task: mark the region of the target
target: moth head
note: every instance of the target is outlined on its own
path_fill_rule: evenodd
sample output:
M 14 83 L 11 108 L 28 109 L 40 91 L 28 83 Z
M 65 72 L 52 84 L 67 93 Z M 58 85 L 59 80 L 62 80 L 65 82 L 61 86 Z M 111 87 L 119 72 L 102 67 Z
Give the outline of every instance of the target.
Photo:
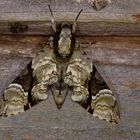
M 52 29 L 53 29 L 55 33 L 54 34 L 54 48 L 57 55 L 63 58 L 65 58 L 69 57 L 72 53 L 75 43 L 75 39 L 74 36 L 76 29 L 77 24 L 77 20 L 79 16 L 82 11 L 81 9 L 80 11 L 76 17 L 76 18 L 73 24 L 67 23 L 69 22 L 65 22 L 61 23 L 58 27 L 56 24 L 52 11 L 49 5 L 50 14 L 51 12 Z

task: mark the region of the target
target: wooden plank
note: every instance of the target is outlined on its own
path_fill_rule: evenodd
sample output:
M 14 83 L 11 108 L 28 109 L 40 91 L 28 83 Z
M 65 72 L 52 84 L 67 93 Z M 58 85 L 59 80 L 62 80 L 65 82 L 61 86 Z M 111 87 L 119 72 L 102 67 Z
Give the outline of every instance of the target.
M 95 63 L 111 64 L 116 65 L 127 65 L 131 66 L 140 67 L 140 37 L 77 37 L 77 41 L 78 40 L 80 45 L 86 52 L 90 59 L 92 59 L 94 64 Z M 0 54 L 6 55 L 13 54 L 17 56 L 24 57 L 34 57 L 38 52 L 44 48 L 44 46 L 48 46 L 48 37 L 38 36 L 20 36 L 14 35 L 16 36 L 0 36 Z
M 0 139 L 41 139 L 94 139 L 112 139 L 112 138 L 121 140 L 126 139 L 139 139 L 140 135 L 139 113 L 139 107 L 140 103 L 139 99 L 140 86 L 139 65 L 140 39 L 136 38 L 106 37 L 102 38 L 98 37 L 80 37 L 78 39 L 81 45 L 87 52 L 87 53 L 96 65 L 101 74 L 114 92 L 119 96 L 121 111 L 121 124 L 114 129 L 110 129 L 105 126 L 105 123 L 96 119 L 91 119 L 91 116 L 85 112 L 82 108 L 68 100 L 67 99 L 61 111 L 57 110 L 52 99 L 40 104 L 23 114 L 0 120 L 0 131 L 1 129 Z M 84 13 L 80 19 L 77 35 L 125 35 L 129 36 L 134 35 L 139 35 L 139 17 L 138 19 L 139 8 L 138 1 L 134 1 L 133 5 L 130 0 L 126 1 L 122 1 L 118 6 L 117 10 L 115 4 L 113 7 L 116 11 L 111 10 L 114 12 L 110 14 L 108 8 L 113 8 L 109 6 L 101 12 L 94 12 L 97 14 L 92 13 L 93 11 L 91 8 L 87 9 L 88 14 Z M 48 37 L 30 37 L 20 36 L 9 37 L 1 36 L 0 39 L 1 61 L 1 72 L 5 69 L 4 73 L 1 76 L 1 91 L 3 91 L 25 65 L 29 62 L 30 58 L 25 57 L 33 57 L 47 42 Z M 49 19 L 45 20 L 46 12 L 34 11 L 30 13 L 28 10 L 32 10 L 32 4 L 27 4 L 22 1 L 21 5 L 19 4 L 21 1 L 15 1 L 17 8 L 17 12 L 2 13 L 1 16 L 4 21 L 0 29 L 1 33 L 9 34 L 9 21 L 19 20 L 29 25 L 29 30 L 22 34 L 41 34 L 48 35 L 52 34 L 52 29 L 51 31 Z M 81 5 L 75 9 L 75 13 L 67 11 L 66 14 L 71 15 L 69 18 L 61 14 L 63 11 L 68 9 L 62 5 L 64 1 L 59 1 L 61 9 L 54 6 L 55 14 L 57 16 L 57 20 L 67 20 L 72 21 L 76 12 L 80 9 Z M 3 3 L 8 10 L 14 10 L 15 6 L 9 0 Z M 88 27 L 92 26 L 91 31 L 85 30 Z M 35 4 L 34 10 L 39 10 L 37 9 L 38 4 Z M 31 18 L 35 23 L 27 21 Z M 87 22 L 82 20 L 87 16 Z M 82 7 L 85 7 L 86 3 L 82 3 Z M 23 8 L 27 10 L 27 12 L 23 12 Z M 15 57 L 7 56 L 4 55 L 12 55 Z M 135 9 L 131 8 L 135 5 Z M 73 8 L 76 8 L 75 3 Z M 10 9 L 8 6 L 10 2 Z M 25 4 L 27 6 L 20 6 Z M 46 31 L 43 29 L 46 28 Z
M 23 36 L 15 35 L 9 36 L 1 35 L 0 38 L 0 54 L 3 55 L 12 55 L 21 57 L 25 57 L 30 58 L 35 56 L 38 52 L 44 48 L 44 44 L 45 46 L 48 42 L 48 37 L 46 38 L 47 37 L 35 36 L 25 36 L 21 35 Z
M 118 139 L 125 140 L 126 138 L 129 140 L 135 138 L 134 135 L 130 135 L 134 132 L 130 130 L 130 126 L 125 126 L 121 124 L 117 126 L 112 129 L 108 128 L 108 127 L 104 122 L 99 120 L 95 118 L 92 118 L 90 114 L 89 114 L 78 105 L 74 103 L 67 96 L 67 99 L 62 109 L 61 110 L 57 110 L 55 105 L 52 99 L 49 98 L 48 100 L 36 106 L 29 111 L 26 112 L 17 116 L 14 116 L 7 118 L 2 119 L 0 122 L 1 127 L 0 128 L 1 132 L 0 136 L 4 139 L 11 136 L 14 139 L 23 139 L 23 138 L 27 139 L 31 139 L 31 140 L 36 138 L 40 140 L 43 139 L 74 139 L 82 139 L 84 140 L 86 138 L 91 139 L 95 138 L 101 140 L 104 136 L 106 140 L 110 138 L 111 140 L 114 135 L 114 139 Z
M 85 2 L 79 4 L 70 0 L 60 0 L 62 1 L 54 0 L 50 1 L 46 0 L 32 0 L 28 1 L 18 0 L 6 0 L 8 1 L 0 0 L 0 34 L 14 34 L 10 32 L 10 22 L 19 21 L 23 24 L 28 25 L 28 29 L 26 32 L 13 36 L 0 36 L 0 62 L 1 66 L 0 71 L 0 93 L 2 94 L 4 90 L 10 83 L 39 51 L 42 50 L 43 46 L 47 45 L 48 37 L 44 36 L 23 36 L 26 35 L 52 35 L 52 31 L 50 27 L 50 20 L 47 5 L 50 4 L 54 12 L 57 21 L 68 21 L 72 22 L 78 11 L 82 8 L 84 9 L 84 13 L 80 16 L 78 24 L 77 33 L 78 36 L 88 36 L 88 37 L 78 37 L 77 39 L 80 43 L 81 47 L 85 50 L 87 54 L 93 61 L 96 67 L 110 87 L 117 95 L 120 102 L 121 118 L 120 124 L 112 129 L 109 129 L 104 122 L 92 117 L 82 108 L 77 104 L 73 103 L 68 96 L 64 105 L 61 110 L 57 110 L 51 95 L 47 101 L 41 103 L 25 113 L 7 118 L 0 118 L 0 139 L 4 140 L 11 139 L 18 140 L 23 139 L 30 140 L 39 139 L 37 140 L 62 139 L 83 139 L 111 140 L 112 138 L 115 140 L 133 140 L 131 139 L 139 140 L 140 136 L 140 88 L 140 37 L 111 37 L 109 35 L 130 36 L 140 36 L 140 20 L 139 16 L 140 10 L 140 0 L 118 0 L 118 3 L 111 4 L 101 11 L 97 12 Z M 89 36 L 99 35 L 103 36 L 108 35 L 109 37 L 90 37 Z
M 78 25 L 76 33 L 77 36 L 108 36 L 112 35 L 117 36 L 140 36 L 140 23 L 129 23 L 117 22 L 99 21 L 95 21 L 91 22 L 85 21 L 87 22 L 78 22 Z M 18 33 L 18 35 L 23 35 L 21 34 L 28 35 L 49 35 L 53 34 L 50 21 L 46 22 L 42 21 L 38 22 L 39 21 L 30 22 L 26 21 L 28 22 L 20 22 L 21 24 L 26 25 L 28 26 L 28 30 L 25 32 Z M 11 27 L 9 23 L 9 21 L 3 21 L 5 22 L 0 23 L 0 34 L 17 34 L 12 32 L 11 31 Z M 10 21 L 11 23 L 15 23 L 15 21 L 13 22 Z M 74 16 L 73 14 L 72 17 Z M 87 18 L 87 15 L 86 16 Z
M 44 35 L 48 35 L 52 34 L 52 31 L 50 22 L 50 18 L 48 8 L 48 4 L 50 4 L 54 12 L 55 17 L 58 22 L 62 21 L 66 21 L 73 22 L 79 10 L 83 7 L 84 11 L 80 16 L 78 21 L 77 35 L 91 35 L 89 36 L 105 35 L 136 36 L 140 36 L 140 17 L 139 19 L 140 11 L 140 1 L 138 0 L 118 0 L 118 2 L 114 2 L 114 3 L 107 6 L 107 7 L 100 11 L 96 11 L 86 2 L 78 3 L 73 0 L 61 0 L 61 2 L 56 0 L 49 1 L 47 0 L 30 0 L 30 2 L 19 0 L 9 0 L 5 2 L 6 1 L 2 0 L 0 2 L 0 18 L 1 16 L 0 23 L 0 33 L 3 34 L 12 34 L 10 28 L 11 28 L 11 24 L 9 23 L 12 23 L 16 21 L 20 21 L 21 24 L 26 25 L 28 26 L 28 30 L 22 34 L 39 35 L 37 34 Z
M 0 118 L 0 139 L 4 140 L 9 139 L 19 140 L 21 139 L 32 140 L 36 139 L 40 140 L 45 139 L 84 139 L 95 139 L 100 140 L 104 139 L 108 140 L 113 138 L 115 140 L 119 139 L 122 140 L 130 140 L 134 139 L 138 140 L 140 136 L 140 112 L 139 108 L 140 104 L 140 61 L 139 57 L 140 47 L 140 41 L 139 37 L 79 37 L 77 38 L 82 48 L 86 51 L 88 56 L 92 59 L 97 69 L 105 80 L 111 89 L 117 96 L 120 104 L 121 116 L 121 120 L 120 124 L 112 129 L 108 128 L 104 121 L 101 121 L 96 118 L 92 118 L 91 115 L 77 104 L 73 103 L 68 96 L 61 110 L 57 109 L 51 96 L 49 98 L 47 101 L 41 103 L 22 114 L 16 116 L 12 116 L 8 118 Z M 46 45 L 48 41 L 48 37 L 38 36 L 0 36 L 0 48 L 1 52 L 0 57 L 0 62 L 1 66 L 0 71 L 0 90 L 2 95 L 4 90 L 12 81 L 37 53 L 39 51 Z

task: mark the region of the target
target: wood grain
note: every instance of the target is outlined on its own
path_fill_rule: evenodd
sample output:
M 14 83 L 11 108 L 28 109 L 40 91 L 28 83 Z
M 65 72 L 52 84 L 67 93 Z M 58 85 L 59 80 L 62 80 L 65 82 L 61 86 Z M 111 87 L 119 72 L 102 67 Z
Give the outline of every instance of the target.
M 27 2 L 26 0 L 25 1 L 21 0 L 6 0 L 8 1 L 1 0 L 0 3 L 0 34 L 12 34 L 10 28 L 10 23 L 12 23 L 16 21 L 20 21 L 23 25 L 24 24 L 28 25 L 28 30 L 22 34 L 39 35 L 37 34 L 44 35 L 48 35 L 52 34 L 52 31 L 50 21 L 50 17 L 48 9 L 48 4 L 50 4 L 54 12 L 54 15 L 58 23 L 61 21 L 68 21 L 72 23 L 74 20 L 77 14 L 80 9 L 83 9 L 84 11 L 80 16 L 78 20 L 77 36 L 78 35 L 86 35 L 95 36 L 99 35 L 99 36 L 103 35 L 105 36 L 109 35 L 124 36 L 139 36 L 140 34 L 140 21 L 138 17 L 139 17 L 140 11 L 140 1 L 138 0 L 117 0 L 117 2 L 115 2 L 107 6 L 107 7 L 100 11 L 96 11 L 86 2 L 78 3 L 73 0 L 60 0 L 62 1 L 54 0 L 50 0 L 52 1 L 46 0 L 31 0 Z
M 48 47 L 48 39 L 53 32 L 51 28 L 50 17 L 47 6 L 50 4 L 54 12 L 55 18 L 58 24 L 63 21 L 73 22 L 79 10 L 83 8 L 84 12 L 80 16 L 78 20 L 78 25 L 76 33 L 77 40 L 78 40 L 82 49 L 84 49 L 89 58 L 91 59 L 99 72 L 111 89 L 116 95 L 119 101 L 121 116 L 121 121 L 119 125 L 115 126 L 111 129 L 107 126 L 105 122 L 91 116 L 89 113 L 80 106 L 70 100 L 70 93 L 68 96 L 61 110 L 58 111 L 50 93 L 49 99 L 32 108 L 24 113 L 19 115 L 0 119 L 0 140 L 55 140 L 72 139 L 76 140 L 78 139 L 83 140 L 87 139 L 92 140 L 92 139 L 99 140 L 140 140 L 140 0 L 114 0 L 115 2 L 109 5 L 102 10 L 97 12 L 85 1 L 79 4 L 73 0 L 29 0 L 31 1 L 23 0 L 0 0 L 0 66 L 0 94 L 2 94 L 5 89 L 21 71 L 44 46 Z M 11 23 L 14 23 L 18 21 L 22 25 L 28 25 L 28 30 L 21 33 L 15 33 L 11 32 Z
M 140 113 L 139 109 L 140 103 L 140 64 L 139 66 L 140 61 L 139 57 L 140 47 L 140 41 L 139 37 L 79 37 L 77 38 L 82 47 L 80 48 L 85 49 L 87 54 L 93 61 L 96 67 L 99 72 L 111 89 L 116 95 L 118 99 L 120 107 L 121 115 L 121 121 L 119 125 L 115 126 L 111 129 L 107 126 L 105 122 L 92 117 L 87 111 L 82 108 L 77 104 L 73 103 L 70 99 L 70 93 L 66 100 L 66 101 L 61 110 L 57 109 L 51 96 L 49 98 L 47 101 L 41 103 L 22 114 L 16 116 L 12 116 L 8 118 L 1 118 L 0 121 L 0 139 L 6 140 L 9 139 L 20 140 L 24 139 L 29 140 L 39 139 L 37 140 L 76 139 L 95 139 L 99 140 L 103 139 L 126 140 L 126 139 L 130 140 L 134 139 L 138 140 L 140 136 L 140 122 L 139 124 Z M 10 83 L 41 49 L 46 45 L 48 41 L 48 37 L 40 36 L 0 36 L 0 48 L 1 52 L 0 57 L 0 62 L 1 66 L 0 70 L 0 91 L 2 95 L 4 90 Z
M 125 65 L 139 67 L 140 65 L 140 37 L 113 37 L 109 36 L 111 37 L 76 37 L 79 42 L 81 48 L 84 49 L 87 54 L 89 58 L 93 60 L 93 63 L 113 64 L 116 65 Z M 13 54 L 17 56 L 24 57 L 28 57 L 32 58 L 33 57 L 46 46 L 47 48 L 48 46 L 48 42 L 49 38 L 45 36 L 17 36 L 19 35 L 11 36 L 7 36 L 1 35 L 0 38 L 0 54 L 6 55 Z

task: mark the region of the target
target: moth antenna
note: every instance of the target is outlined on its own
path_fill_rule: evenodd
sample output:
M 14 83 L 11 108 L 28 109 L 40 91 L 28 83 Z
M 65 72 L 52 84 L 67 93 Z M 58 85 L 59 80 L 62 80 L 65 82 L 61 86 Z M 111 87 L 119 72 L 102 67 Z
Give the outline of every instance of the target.
M 52 28 L 56 33 L 56 24 L 54 16 L 51 8 L 49 4 L 48 6 L 51 16 Z
M 78 18 L 83 10 L 84 9 L 81 9 L 76 17 L 75 22 L 76 22 Z
M 72 33 L 75 33 L 76 29 L 77 23 L 78 18 L 83 10 L 84 9 L 81 9 L 76 17 L 76 18 L 73 24 L 72 29 Z

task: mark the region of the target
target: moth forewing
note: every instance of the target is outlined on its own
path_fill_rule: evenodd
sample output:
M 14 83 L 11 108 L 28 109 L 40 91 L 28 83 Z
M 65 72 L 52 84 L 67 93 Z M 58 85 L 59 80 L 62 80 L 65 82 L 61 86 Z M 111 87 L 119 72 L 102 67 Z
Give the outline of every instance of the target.
M 90 75 L 92 71 L 92 62 L 86 58 L 86 56 L 82 55 L 85 53 L 79 49 L 81 48 L 76 48 L 73 53 L 69 61 L 69 63 L 67 69 L 66 74 L 64 78 L 65 83 L 72 87 L 73 87 L 73 95 L 71 97 L 73 101 L 78 102 L 84 104 L 82 103 L 86 102 L 89 95 L 88 88 L 88 80 L 90 79 Z

